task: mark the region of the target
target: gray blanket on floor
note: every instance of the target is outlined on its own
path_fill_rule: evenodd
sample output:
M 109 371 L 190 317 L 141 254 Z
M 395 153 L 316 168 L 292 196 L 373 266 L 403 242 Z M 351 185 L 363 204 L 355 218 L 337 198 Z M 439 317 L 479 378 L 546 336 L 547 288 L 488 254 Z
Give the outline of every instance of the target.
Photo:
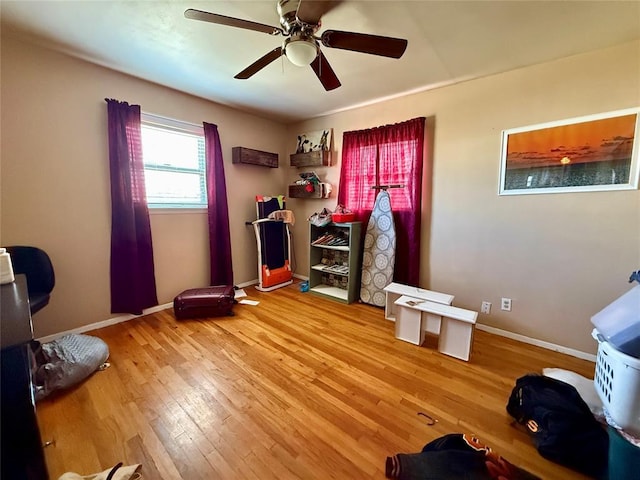
M 37 369 L 35 375 L 35 400 L 39 401 L 55 391 L 68 388 L 79 383 L 88 377 L 105 363 L 109 356 L 109 350 L 107 344 L 99 338 L 80 334 L 70 334 L 53 341 L 41 344 L 36 354 Z

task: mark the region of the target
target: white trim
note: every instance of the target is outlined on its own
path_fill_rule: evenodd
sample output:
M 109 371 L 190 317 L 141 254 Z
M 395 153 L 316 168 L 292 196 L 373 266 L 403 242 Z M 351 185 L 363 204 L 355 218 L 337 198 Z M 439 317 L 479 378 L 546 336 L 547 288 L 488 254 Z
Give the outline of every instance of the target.
M 310 277 L 298 274 L 293 274 L 293 277 L 296 278 L 300 279 L 304 281 L 308 281 Z
M 203 124 L 197 124 L 149 113 L 142 111 L 141 114 L 141 122 L 150 126 L 157 126 L 195 135 L 200 136 L 204 136 L 204 128 Z
M 170 208 L 166 207 L 155 207 L 149 206 L 149 215 L 165 215 L 188 214 L 208 214 L 208 206 L 196 207 L 187 207 L 183 208 L 177 207 Z
M 596 363 L 596 355 L 591 354 L 577 350 L 525 336 L 482 324 L 476 324 L 476 328 L 490 333 L 544 348 L 573 356 L 579 358 Z M 44 343 L 54 340 L 68 334 L 77 334 L 102 328 L 124 322 L 145 315 L 153 313 L 173 307 L 173 303 L 167 303 L 144 310 L 142 315 L 125 315 L 86 325 L 70 330 L 38 338 L 37 340 Z M 242 288 L 259 283 L 258 278 L 235 285 Z M 301 275 L 294 274 L 294 277 L 306 280 L 309 279 Z
M 129 314 L 116 317 L 102 321 L 86 325 L 80 327 L 39 338 L 36 339 L 42 343 L 45 343 L 69 334 L 77 334 L 102 328 L 124 322 L 129 320 L 160 311 L 173 307 L 173 303 L 168 303 L 159 305 L 143 310 L 142 315 L 135 315 Z
M 171 302 L 145 309 L 141 315 L 131 315 L 133 314 L 124 315 L 86 325 L 73 329 L 42 337 L 36 339 L 42 343 L 45 343 L 69 334 L 77 334 L 102 328 L 124 322 L 128 321 L 135 318 L 164 310 L 173 307 L 173 303 Z M 258 283 L 258 279 L 255 279 L 236 285 L 239 288 L 243 288 Z
M 552 343 L 536 339 L 529 337 L 482 324 L 476 324 L 476 328 L 497 335 L 523 342 L 529 344 L 565 354 L 596 363 L 596 355 L 591 354 Z
M 159 191 L 156 198 L 147 190 L 147 203 L 149 211 L 173 209 L 177 210 L 198 209 L 207 210 L 206 161 L 203 149 L 205 141 L 203 127 L 190 123 L 141 112 L 141 136 L 143 144 L 148 140 L 147 134 L 153 131 L 162 136 L 163 141 L 173 141 L 176 135 L 189 138 L 197 143 L 196 156 L 189 159 L 197 164 L 185 166 L 177 164 L 167 159 L 145 158 L 143 162 L 145 173 L 158 172 L 176 177 L 186 173 L 197 176 L 198 185 L 189 191 L 193 195 L 197 194 L 198 199 L 188 198 L 184 196 L 177 198 L 168 197 Z M 152 163 L 156 160 L 160 163 Z

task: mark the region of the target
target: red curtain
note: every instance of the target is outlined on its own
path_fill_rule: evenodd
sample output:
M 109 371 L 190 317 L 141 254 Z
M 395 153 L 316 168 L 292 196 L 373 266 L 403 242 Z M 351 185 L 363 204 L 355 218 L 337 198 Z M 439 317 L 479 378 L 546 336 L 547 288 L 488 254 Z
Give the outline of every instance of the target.
M 224 166 L 221 145 L 218 130 L 216 125 L 203 122 L 204 127 L 208 208 L 209 235 L 210 253 L 210 285 L 234 285 L 233 277 L 228 207 Z
M 403 184 L 404 188 L 389 189 L 396 230 L 396 259 L 394 271 L 394 281 L 418 287 L 420 268 L 421 213 L 421 191 L 424 154 L 425 118 L 420 117 L 405 122 L 359 131 L 345 132 L 343 136 L 342 157 L 338 202 L 355 212 L 357 220 L 367 223 L 378 191 L 370 187 L 377 185 Z
M 120 313 L 141 314 L 144 309 L 158 304 L 156 290 L 151 232 L 147 202 L 142 154 L 140 115 L 140 106 L 105 98 L 108 105 L 108 131 L 112 213 L 110 274 L 111 292 L 111 313 Z

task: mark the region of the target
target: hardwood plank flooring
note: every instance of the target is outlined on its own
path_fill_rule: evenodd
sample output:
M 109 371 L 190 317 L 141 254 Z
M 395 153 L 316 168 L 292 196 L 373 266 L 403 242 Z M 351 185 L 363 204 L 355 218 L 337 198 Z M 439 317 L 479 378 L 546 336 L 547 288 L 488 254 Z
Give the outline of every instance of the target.
M 246 288 L 250 298 L 261 301 L 258 306 L 236 305 L 234 317 L 176 322 L 171 309 L 91 332 L 109 345 L 111 368 L 96 373 L 77 387 L 39 402 L 37 408 L 43 441 L 54 440 L 55 444 L 45 449 L 50 476 L 54 480 L 67 470 L 87 475 L 115 465 L 141 463 L 144 479 L 303 479 L 384 479 L 385 458 L 395 453 L 418 453 L 426 443 L 447 433 L 462 432 L 474 434 L 508 460 L 548 480 L 586 478 L 540 457 L 526 432 L 515 426 L 504 408 L 517 377 L 549 367 L 564 368 L 593 378 L 593 363 L 482 332 L 475 333 L 472 357 L 468 363 L 395 339 L 393 323 L 386 320 L 382 309 L 360 304 L 344 305 L 299 291 L 297 284 L 267 293 Z M 423 412 L 438 420 L 432 427 L 417 412 Z

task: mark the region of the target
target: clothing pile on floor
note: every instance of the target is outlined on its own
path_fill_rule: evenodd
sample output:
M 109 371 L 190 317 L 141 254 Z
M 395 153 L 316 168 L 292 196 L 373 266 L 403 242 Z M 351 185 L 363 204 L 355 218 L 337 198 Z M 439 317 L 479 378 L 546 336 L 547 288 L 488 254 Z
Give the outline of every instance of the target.
M 401 480 L 438 480 L 467 480 L 471 479 L 480 480 L 535 480 L 540 478 L 512 464 L 474 437 L 463 434 L 448 434 L 425 445 L 420 453 L 410 454 L 398 454 L 387 458 L 385 472 L 386 478 Z
M 544 375 L 529 374 L 517 379 L 506 406 L 507 412 L 526 430 L 539 453 L 544 458 L 599 480 L 606 480 L 609 476 L 609 434 L 604 426 L 605 420 L 602 404 L 593 387 L 593 381 L 569 371 L 557 369 L 544 369 Z M 385 476 L 390 479 L 407 480 L 456 480 L 460 479 L 495 480 L 526 480 L 539 478 L 529 472 L 512 464 L 472 436 L 453 432 L 426 444 L 420 453 L 395 455 L 386 459 Z
M 601 423 L 596 419 L 591 410 L 578 391 L 573 385 L 545 375 L 529 374 L 518 379 L 508 401 L 507 411 L 518 423 L 526 428 L 541 456 L 549 460 L 598 479 L 607 478 L 609 443 L 608 433 Z
M 554 368 L 544 368 L 542 374 L 531 373 L 518 378 L 506 404 L 506 410 L 529 435 L 539 454 L 544 458 L 598 480 L 640 479 L 640 335 L 638 337 L 640 289 L 638 285 L 591 318 L 595 328 L 591 335 L 599 343 L 594 380 L 570 371 Z M 453 434 L 427 444 L 419 454 L 401 454 L 387 458 L 386 473 L 388 478 L 436 480 L 495 478 L 501 480 L 521 479 L 522 471 L 500 458 L 498 462 L 489 459 L 490 450 L 485 452 L 488 458 L 482 458 L 481 450 L 464 436 Z M 640 282 L 640 269 L 631 273 L 629 283 Z M 496 463 L 504 467 L 504 473 L 496 473 Z

